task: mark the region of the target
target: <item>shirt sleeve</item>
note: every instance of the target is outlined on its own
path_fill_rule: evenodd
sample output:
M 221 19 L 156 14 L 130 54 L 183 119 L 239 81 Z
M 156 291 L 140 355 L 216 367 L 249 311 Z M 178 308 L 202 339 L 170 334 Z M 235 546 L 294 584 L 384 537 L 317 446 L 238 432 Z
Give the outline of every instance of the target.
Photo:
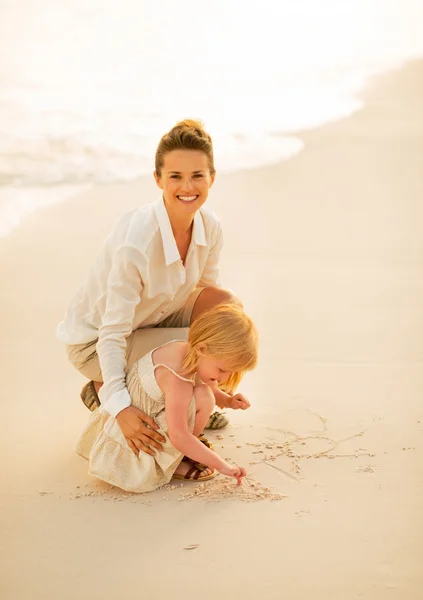
M 219 271 L 219 261 L 221 252 L 223 245 L 223 237 L 221 225 L 217 221 L 217 230 L 214 244 L 211 248 L 198 285 L 200 287 L 206 287 L 211 286 L 222 287 Z
M 106 307 L 100 330 L 97 345 L 97 350 L 104 383 L 100 390 L 99 395 L 102 407 L 114 417 L 122 410 L 130 406 L 131 401 L 125 380 L 127 337 L 133 332 L 133 321 L 136 307 L 140 301 L 143 286 L 141 274 L 141 267 L 143 263 L 143 256 L 138 249 L 130 247 L 121 247 L 115 253 L 108 281 Z

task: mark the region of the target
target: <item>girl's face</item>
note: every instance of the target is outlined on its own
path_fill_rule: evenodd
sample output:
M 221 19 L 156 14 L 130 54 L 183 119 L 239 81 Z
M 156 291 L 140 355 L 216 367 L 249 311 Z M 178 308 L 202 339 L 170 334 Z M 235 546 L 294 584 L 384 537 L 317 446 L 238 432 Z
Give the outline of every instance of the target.
M 208 196 L 208 192 L 214 181 L 214 175 L 210 173 L 207 156 L 204 152 L 193 150 L 175 150 L 166 154 L 160 176 L 156 172 L 154 176 L 158 187 L 163 190 L 163 196 L 169 215 L 193 214 L 203 205 Z
M 222 384 L 227 381 L 232 372 L 224 362 L 210 357 L 198 355 L 197 367 L 196 371 L 200 379 L 207 385 Z

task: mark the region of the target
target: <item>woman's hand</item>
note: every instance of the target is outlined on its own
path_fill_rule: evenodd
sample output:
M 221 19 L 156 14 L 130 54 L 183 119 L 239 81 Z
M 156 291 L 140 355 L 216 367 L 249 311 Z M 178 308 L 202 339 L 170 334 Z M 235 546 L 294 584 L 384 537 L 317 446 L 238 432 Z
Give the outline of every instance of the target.
M 243 476 L 246 476 L 246 470 L 242 467 L 237 466 L 233 466 L 226 462 L 224 462 L 221 468 L 218 468 L 218 471 L 222 474 L 231 477 L 235 477 L 237 480 L 237 486 L 241 485 Z
M 244 410 L 249 409 L 251 405 L 249 401 L 246 397 L 241 394 L 235 394 L 235 395 L 228 399 L 227 402 L 227 407 L 235 410 L 239 409 Z
M 140 450 L 150 455 L 155 456 L 155 451 L 151 448 L 155 448 L 160 451 L 163 449 L 162 444 L 166 441 L 164 437 L 156 431 L 158 427 L 154 420 L 142 411 L 135 407 L 129 406 L 117 414 L 116 419 L 130 447 L 137 457 Z

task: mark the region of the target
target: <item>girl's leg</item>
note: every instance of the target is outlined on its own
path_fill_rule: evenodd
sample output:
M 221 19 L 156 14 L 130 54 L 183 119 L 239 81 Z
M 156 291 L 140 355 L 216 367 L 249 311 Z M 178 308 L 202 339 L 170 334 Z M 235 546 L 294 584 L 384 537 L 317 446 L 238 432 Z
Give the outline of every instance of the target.
M 197 438 L 203 432 L 206 424 L 215 407 L 215 398 L 210 388 L 207 385 L 202 384 L 194 386 L 194 394 L 196 405 L 196 415 L 193 433 Z
M 194 387 L 194 393 L 196 405 L 196 414 L 193 434 L 197 437 L 202 433 L 207 422 L 215 406 L 215 399 L 213 394 L 209 387 L 203 384 L 201 384 Z M 192 463 L 184 460 L 180 464 L 174 474 L 185 476 L 193 467 Z M 206 467 L 201 473 L 199 480 L 212 474 L 213 470 Z

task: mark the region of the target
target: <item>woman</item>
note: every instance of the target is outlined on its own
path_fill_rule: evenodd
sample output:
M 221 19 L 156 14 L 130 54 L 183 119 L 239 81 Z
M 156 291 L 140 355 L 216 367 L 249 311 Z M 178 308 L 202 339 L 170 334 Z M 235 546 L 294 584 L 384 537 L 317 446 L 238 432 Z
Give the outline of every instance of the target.
M 231 292 L 220 287 L 218 264 L 222 243 L 221 227 L 215 215 L 203 207 L 215 178 L 212 140 L 199 122 L 186 120 L 179 123 L 163 136 L 156 151 L 154 177 L 162 193 L 158 201 L 147 204 L 124 215 L 110 235 L 86 279 L 72 300 L 64 319 L 58 327 L 58 336 L 67 346 L 69 359 L 79 372 L 91 380 L 82 390 L 81 396 L 85 404 L 92 410 L 100 403 L 117 421 L 128 443 L 135 453 L 141 450 L 154 456 L 154 448 L 161 450 L 164 439 L 156 430 L 157 426 L 149 416 L 132 405 L 125 381 L 127 368 L 152 349 L 172 339 L 186 339 L 188 326 L 202 312 L 221 302 L 240 302 Z M 224 426 L 228 422 L 222 414 L 214 413 L 209 424 Z

